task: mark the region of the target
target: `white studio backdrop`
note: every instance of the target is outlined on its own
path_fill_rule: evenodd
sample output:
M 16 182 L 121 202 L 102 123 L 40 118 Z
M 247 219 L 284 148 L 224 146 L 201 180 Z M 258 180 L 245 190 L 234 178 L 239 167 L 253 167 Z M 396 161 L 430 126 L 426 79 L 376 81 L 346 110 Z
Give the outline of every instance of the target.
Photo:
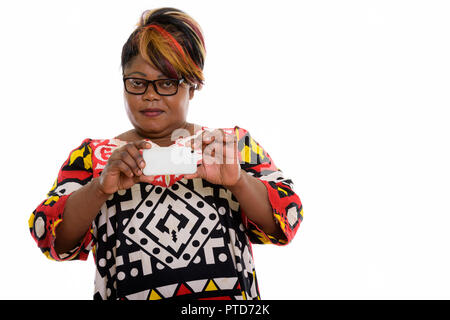
M 2 181 L 1 284 L 0 299 L 92 299 L 95 266 L 91 255 L 87 262 L 52 262 L 42 255 L 29 234 L 27 219 L 49 190 L 63 161 L 84 138 L 110 138 L 132 127 L 124 111 L 120 64 L 121 49 L 143 10 L 171 5 L 185 11 L 200 23 L 204 31 L 207 49 L 205 72 L 206 86 L 191 100 L 188 121 L 214 127 L 243 126 L 270 153 L 276 165 L 291 177 L 304 206 L 304 220 L 293 242 L 285 247 L 253 246 L 262 299 L 450 299 L 449 231 L 450 157 L 449 141 L 450 5 L 448 1 L 150 1 L 42 1 L 1 1 L 0 22 L 2 75 L 0 85 L 2 106 L 1 129 L 3 140 L 1 155 Z

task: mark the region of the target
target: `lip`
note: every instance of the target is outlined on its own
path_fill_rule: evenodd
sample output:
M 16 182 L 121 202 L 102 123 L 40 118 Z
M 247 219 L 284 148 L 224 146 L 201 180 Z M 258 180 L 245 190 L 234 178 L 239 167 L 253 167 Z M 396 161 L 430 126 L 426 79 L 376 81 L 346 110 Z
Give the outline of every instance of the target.
M 140 111 L 144 116 L 149 117 L 155 117 L 161 115 L 163 112 L 163 110 L 156 108 L 148 108 Z

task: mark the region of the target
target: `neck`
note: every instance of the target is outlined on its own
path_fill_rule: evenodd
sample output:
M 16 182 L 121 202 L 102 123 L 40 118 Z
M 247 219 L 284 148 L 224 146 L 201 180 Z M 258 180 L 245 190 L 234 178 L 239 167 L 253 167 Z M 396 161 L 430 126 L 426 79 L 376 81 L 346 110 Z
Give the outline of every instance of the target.
M 135 129 L 131 130 L 135 140 L 148 139 L 162 147 L 171 146 L 179 136 L 172 137 L 172 132 L 178 129 L 184 129 L 180 131 L 186 134 L 186 131 L 189 132 L 189 135 L 193 135 L 195 131 L 199 130 L 198 126 L 191 123 L 185 122 L 183 125 L 169 132 L 162 132 L 158 134 L 155 134 L 143 132 L 135 128 Z

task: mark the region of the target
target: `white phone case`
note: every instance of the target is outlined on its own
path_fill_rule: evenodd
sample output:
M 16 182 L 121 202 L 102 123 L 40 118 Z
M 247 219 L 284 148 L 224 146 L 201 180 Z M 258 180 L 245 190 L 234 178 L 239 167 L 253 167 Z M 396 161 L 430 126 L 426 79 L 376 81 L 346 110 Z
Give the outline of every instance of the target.
M 198 163 L 199 165 L 202 158 L 201 152 L 195 151 L 192 148 L 178 145 L 173 145 L 168 147 L 158 147 L 158 146 L 143 150 L 143 157 L 146 164 L 145 168 L 143 170 L 144 175 L 166 175 L 173 174 L 177 175 L 184 174 L 192 174 L 196 172 Z

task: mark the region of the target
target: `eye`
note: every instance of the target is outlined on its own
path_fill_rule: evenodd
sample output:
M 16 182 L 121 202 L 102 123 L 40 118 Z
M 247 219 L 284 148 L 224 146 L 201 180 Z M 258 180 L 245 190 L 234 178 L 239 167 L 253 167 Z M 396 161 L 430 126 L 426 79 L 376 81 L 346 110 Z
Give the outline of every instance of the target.
M 170 88 L 174 86 L 175 86 L 175 81 L 173 80 L 164 80 L 160 82 L 160 86 L 164 88 Z
M 137 79 L 130 79 L 128 80 L 133 87 L 139 88 L 144 86 L 145 85 L 144 81 Z

